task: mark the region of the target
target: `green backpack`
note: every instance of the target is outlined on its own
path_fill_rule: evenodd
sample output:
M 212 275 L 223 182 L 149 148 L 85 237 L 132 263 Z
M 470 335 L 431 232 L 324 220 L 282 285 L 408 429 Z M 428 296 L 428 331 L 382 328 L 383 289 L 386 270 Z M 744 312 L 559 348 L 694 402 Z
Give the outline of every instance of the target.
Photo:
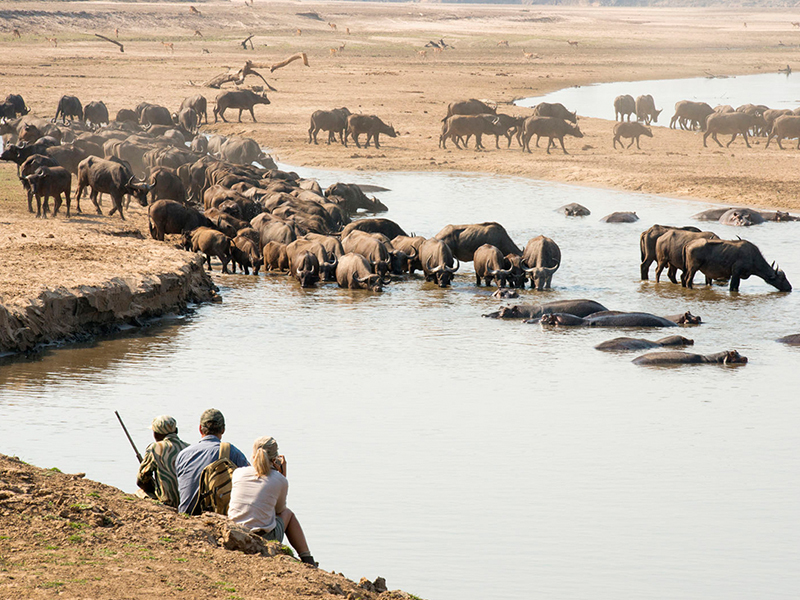
M 231 475 L 237 467 L 230 459 L 230 444 L 222 442 L 220 446 L 218 459 L 204 468 L 200 476 L 199 489 L 196 503 L 192 514 L 199 514 L 205 511 L 227 515 L 232 486 Z

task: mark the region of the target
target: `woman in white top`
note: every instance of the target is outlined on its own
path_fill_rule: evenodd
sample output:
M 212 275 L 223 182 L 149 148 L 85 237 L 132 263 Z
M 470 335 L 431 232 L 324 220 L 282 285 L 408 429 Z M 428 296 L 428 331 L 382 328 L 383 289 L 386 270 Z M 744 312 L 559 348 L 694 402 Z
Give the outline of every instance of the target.
M 266 539 L 281 542 L 285 533 L 291 545 L 298 554 L 302 562 L 317 566 L 309 550 L 303 530 L 296 516 L 286 505 L 288 482 L 285 476 L 286 470 L 286 462 L 283 456 L 279 456 L 277 442 L 271 437 L 261 437 L 254 442 L 251 466 L 236 469 L 233 473 L 231 496 L 228 514 L 230 519 Z

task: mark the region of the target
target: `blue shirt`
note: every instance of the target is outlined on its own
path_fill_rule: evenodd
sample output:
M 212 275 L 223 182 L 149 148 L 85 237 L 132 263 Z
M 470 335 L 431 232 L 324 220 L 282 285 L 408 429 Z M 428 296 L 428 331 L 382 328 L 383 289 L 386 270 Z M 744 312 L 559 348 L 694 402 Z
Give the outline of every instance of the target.
M 221 442 L 218 437 L 211 435 L 206 435 L 195 444 L 190 446 L 179 453 L 175 461 L 175 467 L 177 476 L 180 499 L 179 512 L 189 514 L 195 503 L 199 490 L 200 477 L 204 468 L 219 459 L 219 450 Z M 230 460 L 238 467 L 244 467 L 249 466 L 249 462 L 241 451 L 231 444 L 230 451 Z

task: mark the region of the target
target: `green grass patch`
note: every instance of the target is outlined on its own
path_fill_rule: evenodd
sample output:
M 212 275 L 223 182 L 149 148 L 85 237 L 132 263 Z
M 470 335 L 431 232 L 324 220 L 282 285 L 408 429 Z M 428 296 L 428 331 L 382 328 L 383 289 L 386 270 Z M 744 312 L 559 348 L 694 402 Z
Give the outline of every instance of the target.
M 176 558 L 175 561 L 183 563 L 188 562 L 188 559 L 186 558 Z
M 71 509 L 82 510 L 87 510 L 92 508 L 92 505 L 88 504 L 81 503 L 77 503 L 70 506 Z
M 96 498 L 100 498 L 100 494 L 98 492 L 94 491 L 87 493 L 88 498 L 89 497 Z
M 72 521 L 74 522 L 70 522 L 70 527 L 73 529 L 78 530 L 82 530 L 90 527 L 91 526 L 87 524 L 82 522 L 76 521 Z
M 168 536 L 162 536 L 158 538 L 161 543 L 167 544 L 174 543 L 174 539 Z
M 0 540 L 6 540 L 11 539 L 10 536 L 2 535 L 0 535 Z
M 55 545 L 48 545 L 44 547 L 48 550 L 58 550 L 59 548 L 59 546 Z
M 41 588 L 50 589 L 59 588 L 64 586 L 65 584 L 64 582 L 56 581 L 50 581 L 52 582 L 47 582 L 40 585 Z
M 232 593 L 236 592 L 236 589 L 230 584 L 229 583 L 220 581 L 221 582 L 215 582 L 214 586 L 215 585 L 219 587 L 224 591 L 231 593 Z
M 72 534 L 74 535 L 70 535 L 67 539 L 70 543 L 81 543 L 83 540 L 82 536 L 78 534 Z
M 59 473 L 63 473 L 62 472 L 59 468 L 55 467 L 51 467 L 53 468 L 48 469 L 48 471 Z

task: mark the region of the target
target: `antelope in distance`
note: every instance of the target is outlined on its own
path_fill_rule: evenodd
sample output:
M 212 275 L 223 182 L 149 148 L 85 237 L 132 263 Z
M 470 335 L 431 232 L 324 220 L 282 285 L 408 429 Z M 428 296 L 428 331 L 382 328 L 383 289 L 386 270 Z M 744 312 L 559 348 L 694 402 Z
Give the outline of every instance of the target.
M 57 47 L 58 46 L 58 42 L 57 38 L 55 38 L 45 37 L 45 40 L 49 42 L 53 47 Z
M 327 22 L 328 26 L 334 31 L 338 30 L 337 29 L 337 27 L 335 23 Z
M 567 43 L 571 46 L 577 48 L 579 44 L 579 42 L 577 41 L 572 41 L 568 40 Z
M 427 58 L 427 50 L 416 50 L 417 54 L 419 57 L 419 58 L 423 60 Z
M 15 28 L 12 32 L 12 37 L 16 39 L 21 39 L 21 35 L 19 30 Z
M 498 42 L 497 41 L 497 46 L 500 47 L 509 47 L 509 42 L 506 40 L 502 40 Z
M 166 48 L 164 49 L 169 49 L 173 54 L 174 52 L 174 43 L 169 42 L 165 42 L 161 41 L 162 45 Z
M 193 6 L 190 6 L 189 9 L 190 13 L 195 15 L 202 16 L 202 13 Z

